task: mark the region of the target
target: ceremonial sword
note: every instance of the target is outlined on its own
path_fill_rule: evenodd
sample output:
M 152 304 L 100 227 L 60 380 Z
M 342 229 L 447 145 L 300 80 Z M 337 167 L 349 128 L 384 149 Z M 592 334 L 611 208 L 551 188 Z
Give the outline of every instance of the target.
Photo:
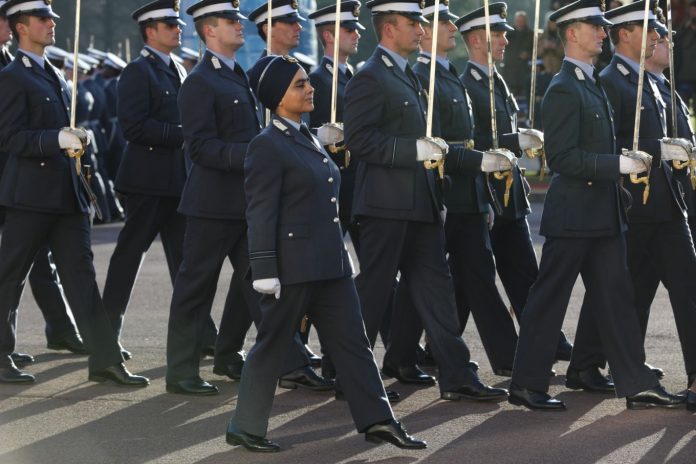
M 432 28 L 431 58 L 429 72 L 429 86 L 427 96 L 428 103 L 427 107 L 426 126 L 426 138 L 432 137 L 432 130 L 435 90 L 437 44 L 439 32 L 439 20 L 440 0 L 435 0 L 434 7 L 434 12 Z M 423 162 L 426 169 L 433 169 L 437 168 L 440 179 L 444 179 L 444 153 L 442 158 L 436 161 L 427 160 Z
M 529 103 L 528 119 L 529 127 L 533 129 L 534 127 L 536 91 L 537 69 L 536 63 L 538 55 L 539 22 L 540 18 L 540 0 L 535 0 L 535 9 L 533 43 L 531 62 L 531 83 Z M 538 153 L 540 157 L 540 164 L 539 179 L 542 180 L 544 178 L 546 162 L 545 152 L 542 146 L 540 150 L 529 149 L 525 152 L 530 159 L 536 158 Z

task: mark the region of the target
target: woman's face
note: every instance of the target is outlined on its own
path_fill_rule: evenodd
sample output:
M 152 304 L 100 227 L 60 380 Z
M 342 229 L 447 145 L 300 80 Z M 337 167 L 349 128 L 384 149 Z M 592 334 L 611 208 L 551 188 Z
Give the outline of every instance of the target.
M 285 112 L 289 115 L 299 115 L 313 111 L 314 107 L 313 101 L 314 89 L 311 85 L 305 70 L 300 68 L 295 75 L 278 106 L 277 113 Z

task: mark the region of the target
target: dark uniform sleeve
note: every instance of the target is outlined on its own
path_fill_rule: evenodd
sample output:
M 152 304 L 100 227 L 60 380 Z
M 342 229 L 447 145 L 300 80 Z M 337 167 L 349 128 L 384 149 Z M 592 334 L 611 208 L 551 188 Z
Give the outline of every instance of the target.
M 2 98 L 0 98 L 0 145 L 5 151 L 13 153 L 20 157 L 49 157 L 57 155 L 61 150 L 58 141 L 58 135 L 61 129 L 41 130 L 27 130 L 29 123 L 27 116 L 27 106 L 32 104 L 31 100 L 32 96 L 26 94 L 22 86 L 17 84 L 12 74 L 4 71 L 0 76 L 0 89 L 2 89 Z M 44 95 L 37 95 L 33 98 L 40 99 L 43 104 Z
M 416 138 L 408 138 L 389 136 L 380 130 L 381 121 L 386 112 L 385 91 L 376 76 L 363 70 L 350 80 L 346 89 L 344 115 L 344 127 L 347 147 L 356 158 L 368 163 L 396 167 L 416 169 L 417 165 L 417 159 Z M 398 115 L 386 115 L 390 117 L 398 117 Z
M 183 136 L 181 126 L 156 120 L 149 116 L 154 113 L 150 107 L 154 96 L 150 94 L 150 88 L 148 84 L 148 77 L 142 66 L 136 63 L 132 63 L 124 69 L 118 83 L 118 119 L 125 137 L 129 142 L 145 146 L 153 146 L 169 148 L 180 148 L 183 143 Z
M 189 76 L 183 83 L 178 96 L 178 103 L 181 117 L 183 134 L 192 161 L 207 168 L 229 171 L 236 170 L 242 171 L 244 167 L 244 160 L 247 149 L 248 143 L 226 142 L 218 137 L 220 131 L 217 125 L 217 119 L 213 113 L 215 106 L 215 93 L 204 81 L 202 77 L 194 74 Z
M 548 91 L 542 103 L 542 112 L 543 126 L 546 134 L 545 143 L 548 166 L 554 172 L 583 180 L 617 180 L 619 176 L 619 157 L 614 154 L 606 154 L 590 153 L 580 148 L 583 144 L 580 139 L 581 135 L 582 120 L 581 103 L 576 94 L 562 85 L 554 85 Z
M 244 185 L 247 203 L 246 216 L 248 227 L 249 256 L 252 279 L 256 280 L 260 279 L 278 277 L 277 242 L 278 217 L 283 178 L 283 164 L 277 153 L 278 148 L 264 136 L 258 136 L 250 142 L 244 164 L 245 178 Z

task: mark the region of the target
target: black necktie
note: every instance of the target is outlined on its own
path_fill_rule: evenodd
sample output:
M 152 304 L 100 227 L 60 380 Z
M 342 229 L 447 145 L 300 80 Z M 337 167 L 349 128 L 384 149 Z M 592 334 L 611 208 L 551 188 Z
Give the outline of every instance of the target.
M 601 90 L 602 89 L 599 71 L 595 68 L 593 68 L 593 77 L 595 81 L 596 86 Z
M 353 77 L 353 73 L 351 71 L 347 66 L 345 70 L 345 75 L 347 79 L 351 79 Z
M 311 133 L 305 124 L 301 124 L 299 129 L 300 133 L 310 140 L 310 141 L 314 146 L 314 140 Z
M 173 59 L 170 59 L 169 66 L 169 68 L 173 71 L 176 78 L 177 89 L 179 87 L 181 83 L 179 73 Z
M 58 77 L 54 71 L 48 60 L 44 60 L 44 69 L 55 83 L 60 85 L 60 81 Z
M 410 65 L 407 64 L 405 68 L 405 74 L 408 76 L 411 81 L 413 85 L 414 89 L 418 90 L 419 87 L 417 78 L 416 77 L 410 66 Z

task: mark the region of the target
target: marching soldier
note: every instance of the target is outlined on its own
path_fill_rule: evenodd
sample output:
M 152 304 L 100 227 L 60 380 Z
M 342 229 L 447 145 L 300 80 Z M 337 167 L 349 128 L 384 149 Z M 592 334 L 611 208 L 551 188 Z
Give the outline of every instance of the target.
M 485 172 L 507 170 L 511 168 L 510 161 L 494 153 L 485 153 L 474 149 L 474 124 L 471 102 L 454 66 L 447 58 L 447 54 L 456 47 L 457 27 L 453 24 L 458 18 L 449 11 L 448 1 L 440 3 L 439 24 L 424 24 L 425 34 L 421 42 L 421 52 L 413 69 L 425 89 L 429 87 L 433 28 L 439 27 L 436 59 L 434 120 L 440 136 L 451 146 L 444 166 L 449 181 L 446 187 L 444 200 L 447 211 L 445 226 L 446 248 L 449 255 L 448 261 L 454 284 L 461 334 L 464 329 L 470 310 L 473 312 L 478 332 L 495 373 L 511 372 L 517 340 L 515 327 L 495 284 L 495 264 L 491 248 L 489 228 L 491 222 L 488 185 Z M 434 0 L 427 0 L 424 15 L 432 22 L 434 15 Z M 401 305 L 406 297 L 396 303 Z
M 531 190 L 520 168 L 516 164 L 512 170 L 500 176 L 490 175 L 489 179 L 495 194 L 496 215 L 490 234 L 497 270 L 516 316 L 520 321 L 530 287 L 537 277 L 538 267 L 526 217 L 531 212 L 527 197 Z M 460 77 L 471 97 L 475 123 L 474 145 L 479 149 L 492 148 L 491 119 L 485 26 L 485 13 L 483 7 L 457 19 L 456 24 L 462 35 L 469 54 L 468 65 Z M 509 150 L 519 157 L 524 150 L 542 148 L 543 135 L 535 130 L 517 128 L 517 103 L 500 74 L 494 70 L 494 84 L 497 136 L 501 147 Z M 514 29 L 506 23 L 507 5 L 503 2 L 489 4 L 490 15 L 491 47 L 494 62 L 501 61 L 507 44 L 506 33 Z M 572 347 L 563 334 L 560 339 L 556 359 L 568 361 Z M 499 374 L 510 375 L 508 371 Z
M 559 332 L 574 284 L 580 273 L 586 288 L 586 297 L 595 303 L 583 309 L 581 316 L 595 322 L 609 359 L 618 397 L 625 397 L 629 409 L 653 406 L 674 407 L 684 402 L 684 397 L 667 393 L 644 362 L 645 357 L 637 317 L 632 306 L 632 286 L 626 267 L 624 235 L 627 228 L 625 196 L 622 191 L 620 174 L 644 172 L 647 168 L 644 160 L 616 154 L 612 115 L 612 109 L 593 61 L 602 51 L 602 42 L 606 35 L 603 27 L 611 25 L 604 17 L 604 0 L 579 0 L 554 12 L 550 19 L 556 22 L 565 53 L 565 60 L 560 72 L 553 79 L 542 103 L 542 116 L 549 167 L 554 174 L 545 201 L 540 233 L 546 237 L 543 248 L 538 279 L 532 287 L 522 316 L 519 340 L 508 401 L 531 409 L 564 410 L 564 402 L 548 396 L 549 379 L 548 372 L 552 365 Z
M 423 161 L 440 159 L 448 148 L 444 140 L 426 137 L 425 93 L 407 61 L 408 56 L 417 50 L 423 33 L 422 22 L 426 22 L 418 1 L 373 0 L 366 5 L 370 8 L 379 44 L 372 56 L 346 87 L 344 114 L 346 144 L 357 165 L 353 215 L 360 224 L 360 273 L 356 279 L 368 339 L 373 347 L 388 302 L 397 272 L 401 272 L 400 286 L 406 284 L 429 339 L 440 374 L 439 381 L 442 399 L 500 400 L 507 396 L 506 390 L 484 386 L 468 364 L 470 355 L 466 345 L 459 335 L 453 285 L 444 255 L 445 239 L 441 214 L 443 210 L 434 171 L 425 169 Z M 401 318 L 398 306 L 394 318 Z
M 47 246 L 38 251 L 30 272 L 28 278 L 32 293 L 43 316 L 46 323 L 45 330 L 48 348 L 54 350 L 67 350 L 75 354 L 86 354 L 86 350 L 74 324 L 67 313 L 67 308 L 63 299 L 59 278 L 54 268 L 52 256 Z M 0 70 L 10 64 L 13 58 L 7 47 L 12 38 L 12 33 L 7 19 L 0 9 Z M 33 357 L 28 354 L 14 352 L 10 354 L 17 367 L 24 367 L 34 361 Z M 0 178 L 8 157 L 8 153 L 0 152 Z M 4 208 L 0 207 L 0 228 L 4 222 Z M 0 7 L 7 2 L 0 0 Z
M 110 324 L 97 287 L 90 241 L 89 204 L 83 173 L 76 170 L 76 160 L 70 154 L 85 148 L 89 141 L 86 131 L 69 127 L 70 90 L 58 71 L 49 63 L 44 54 L 46 47 L 55 43 L 55 21 L 58 17 L 49 4 L 26 0 L 9 0 L 0 10 L 8 18 L 10 27 L 19 44 L 17 58 L 0 73 L 0 87 L 4 95 L 0 102 L 0 144 L 7 150 L 8 160 L 0 182 L 0 204 L 6 208 L 6 217 L 0 247 L 0 382 L 21 383 L 34 382 L 34 376 L 18 370 L 11 356 L 15 349 L 17 310 L 26 277 L 38 251 L 48 244 L 60 275 L 67 299 L 89 354 L 89 379 L 100 382 L 110 380 L 125 386 L 146 386 L 149 379 L 131 374 L 124 366 L 116 336 Z
M 628 215 L 630 226 L 626 235 L 628 264 L 635 291 L 635 307 L 643 334 L 646 330 L 652 295 L 642 289 L 642 276 L 646 268 L 652 268 L 668 291 L 682 349 L 690 389 L 696 392 L 696 338 L 690 333 L 696 325 L 696 290 L 691 279 L 696 273 L 696 256 L 686 217 L 685 206 L 668 161 L 688 161 L 690 143 L 684 140 L 667 138 L 666 104 L 654 79 L 648 74 L 644 75 L 639 134 L 634 134 L 636 96 L 637 92 L 645 5 L 644 0 L 607 11 L 607 18 L 614 23 L 610 30 L 610 38 L 616 50 L 610 64 L 601 72 L 601 80 L 613 109 L 618 151 L 631 148 L 634 137 L 638 136 L 639 148 L 652 156 L 652 169 L 649 176 L 649 196 L 643 184 L 633 183 L 630 178 L 624 178 L 624 184 L 634 199 Z M 589 320 L 586 327 L 581 317 L 576 338 L 577 344 L 570 367 L 577 369 L 597 368 L 604 366 L 604 356 L 610 356 L 603 340 L 599 339 Z M 648 58 L 654 54 L 659 37 L 655 15 L 656 3 L 651 0 L 645 53 Z M 587 296 L 582 310 L 595 302 Z
M 312 110 L 312 89 L 305 71 L 293 57 L 271 55 L 261 59 L 251 73 L 251 83 L 265 107 L 274 112 L 271 123 L 250 143 L 244 164 L 251 279 L 256 290 L 263 294 L 257 339 L 247 358 L 237 398 L 236 411 L 227 428 L 226 439 L 230 445 L 241 445 L 252 451 L 269 452 L 279 451 L 279 445 L 265 438 L 275 390 L 275 379 L 281 371 L 284 354 L 304 313 L 310 312 L 333 358 L 358 432 L 364 434 L 367 441 L 374 443 L 388 442 L 400 448 L 423 449 L 426 443 L 410 436 L 394 418 L 360 316 L 359 303 L 352 277 L 352 268 L 339 221 L 337 200 L 341 173 L 302 121 L 302 114 Z
M 183 137 L 177 105 L 177 95 L 185 74 L 184 69 L 171 58 L 170 53 L 180 45 L 181 25 L 178 0 L 157 0 L 134 11 L 132 17 L 138 23 L 145 45 L 140 56 L 126 67 L 118 81 L 118 120 L 128 143 L 115 182 L 116 190 L 126 196 L 126 217 L 110 262 L 103 293 L 104 301 L 113 326 L 120 336 L 123 320 L 137 275 L 145 255 L 158 233 L 162 240 L 172 284 L 182 260 L 182 250 L 185 225 L 184 216 L 177 212 L 186 172 L 183 150 Z M 204 347 L 206 354 L 213 352 L 216 332 L 212 319 L 207 320 L 208 335 Z M 131 354 L 124 349 L 127 358 Z

